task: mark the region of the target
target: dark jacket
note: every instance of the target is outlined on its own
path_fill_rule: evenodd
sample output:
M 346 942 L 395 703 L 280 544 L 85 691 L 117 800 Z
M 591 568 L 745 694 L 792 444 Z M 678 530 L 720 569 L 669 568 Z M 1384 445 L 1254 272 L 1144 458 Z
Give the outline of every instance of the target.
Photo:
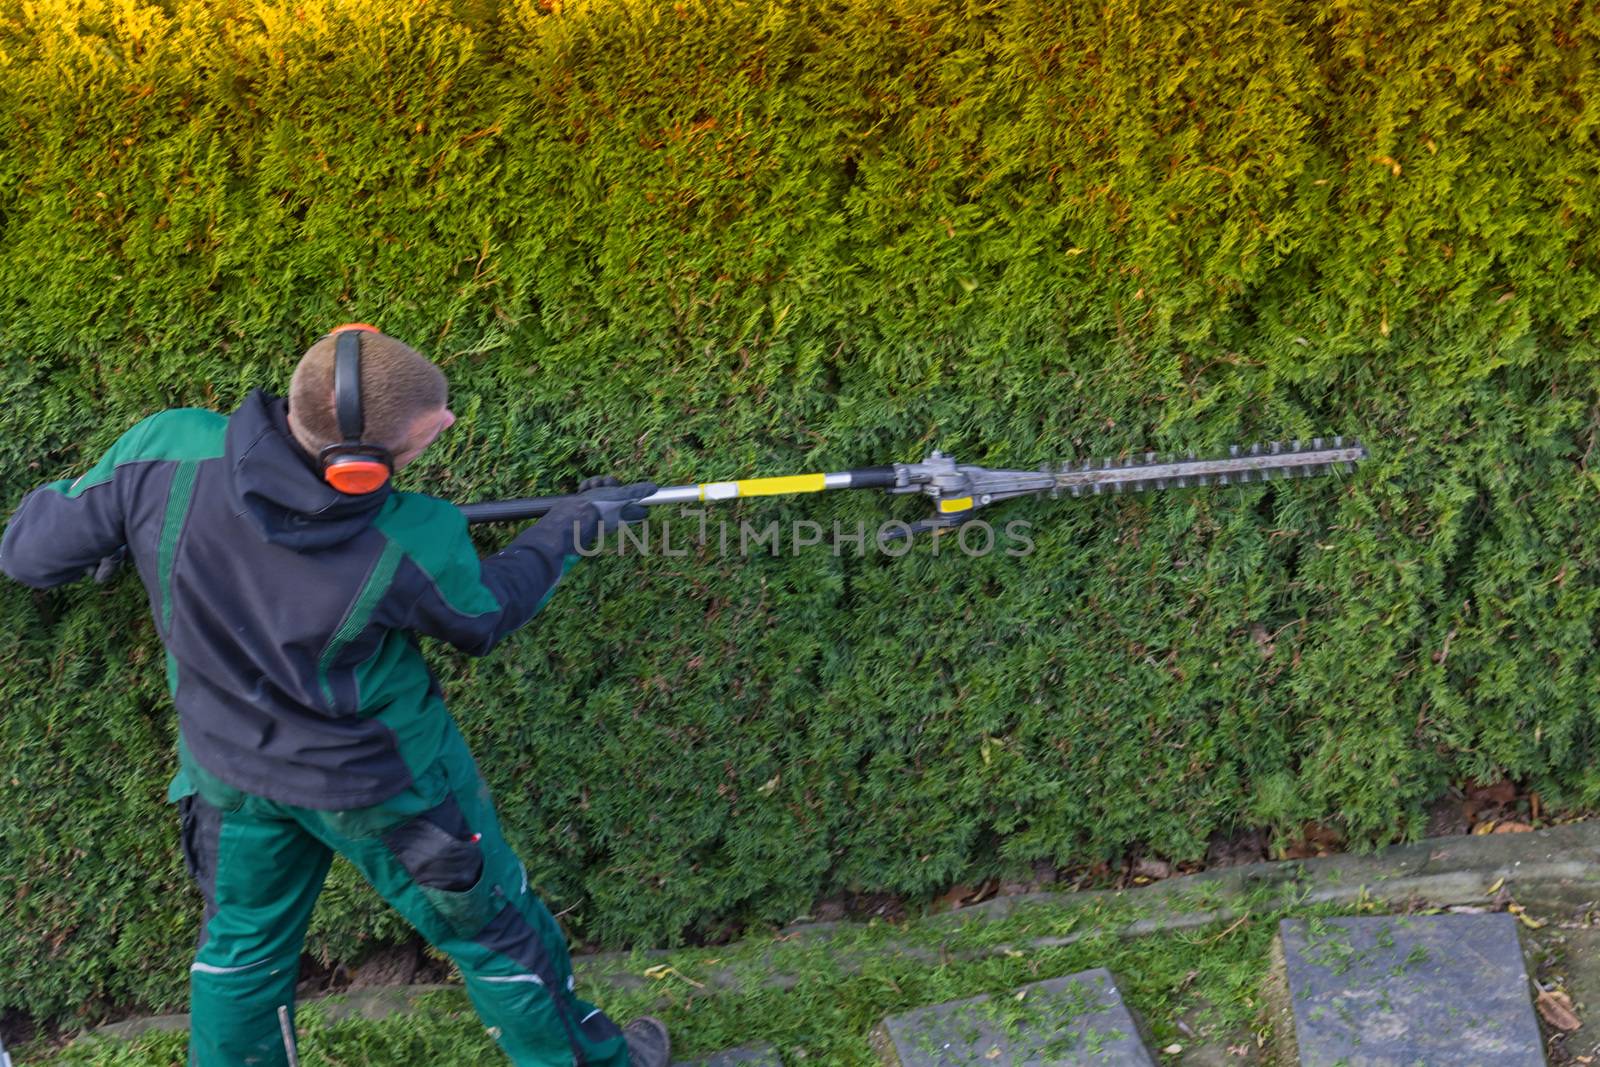
M 404 790 L 432 760 L 451 726 L 438 685 L 421 657 L 416 634 L 434 636 L 472 654 L 483 654 L 542 608 L 579 546 L 594 538 L 599 518 L 591 504 L 569 504 L 524 531 L 503 550 L 480 561 L 458 508 L 439 498 L 385 489 L 348 497 L 324 483 L 315 464 L 289 435 L 286 402 L 257 390 L 230 416 L 190 408 L 161 412 L 136 425 L 82 478 L 45 485 L 25 497 L 0 540 L 0 570 L 18 581 L 42 588 L 79 578 L 124 544 L 142 577 L 163 643 L 185 758 L 233 787 L 292 805 L 329 810 L 368 806 Z

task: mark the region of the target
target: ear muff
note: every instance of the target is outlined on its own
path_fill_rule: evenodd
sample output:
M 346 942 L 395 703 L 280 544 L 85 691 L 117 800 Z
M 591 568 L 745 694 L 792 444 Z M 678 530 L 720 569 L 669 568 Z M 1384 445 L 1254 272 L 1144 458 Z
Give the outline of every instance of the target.
M 324 470 L 324 479 L 336 490 L 349 495 L 364 495 L 378 490 L 388 481 L 391 471 L 389 464 L 377 458 L 369 458 L 346 454 L 332 457 L 327 460 Z M 337 449 L 345 446 L 330 446 Z
M 319 459 L 325 481 L 337 490 L 350 495 L 361 495 L 374 492 L 386 484 L 393 470 L 393 457 L 389 450 L 362 440 L 364 425 L 360 387 L 361 333 L 377 333 L 376 327 L 360 323 L 351 323 L 335 328 L 335 406 L 342 442 L 322 449 Z

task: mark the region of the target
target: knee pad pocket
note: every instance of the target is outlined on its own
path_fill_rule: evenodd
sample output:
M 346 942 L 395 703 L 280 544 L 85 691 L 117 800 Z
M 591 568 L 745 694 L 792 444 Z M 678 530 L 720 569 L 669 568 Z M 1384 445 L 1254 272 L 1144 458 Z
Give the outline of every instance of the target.
M 486 875 L 484 855 L 477 835 L 472 832 L 453 796 L 441 804 L 384 832 L 381 840 L 415 882 L 422 893 L 459 936 L 470 936 L 482 928 L 505 901 Z

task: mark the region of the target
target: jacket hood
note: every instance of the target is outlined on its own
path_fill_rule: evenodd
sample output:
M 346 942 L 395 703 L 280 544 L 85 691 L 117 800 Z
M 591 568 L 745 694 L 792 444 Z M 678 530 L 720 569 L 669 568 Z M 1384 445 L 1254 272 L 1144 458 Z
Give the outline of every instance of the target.
M 287 401 L 258 389 L 251 392 L 229 419 L 225 437 L 224 461 L 236 510 L 247 518 L 265 541 L 299 551 L 325 549 L 345 542 L 365 531 L 388 499 L 390 488 L 387 484 L 373 492 L 357 496 L 344 494 L 324 482 L 314 460 L 303 451 L 291 435 L 287 419 Z

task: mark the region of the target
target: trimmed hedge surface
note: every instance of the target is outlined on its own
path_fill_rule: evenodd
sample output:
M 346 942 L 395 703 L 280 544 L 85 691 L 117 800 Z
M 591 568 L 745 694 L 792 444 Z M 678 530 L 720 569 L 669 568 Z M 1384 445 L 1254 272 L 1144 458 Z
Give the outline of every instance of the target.
M 934 445 L 989 466 L 1342 432 L 1363 437 L 1374 458 L 1348 479 L 1010 506 L 994 517 L 1031 522 L 1032 555 L 972 557 L 924 543 L 902 559 L 819 547 L 744 558 L 715 549 L 594 561 L 573 574 L 544 617 L 485 661 L 435 656 L 448 693 L 533 875 L 581 938 L 657 943 L 802 915 L 819 895 L 852 890 L 919 895 L 1040 860 L 1083 864 L 1139 847 L 1186 860 L 1228 828 L 1333 823 L 1357 843 L 1421 833 L 1425 804 L 1454 781 L 1516 777 L 1558 811 L 1593 805 L 1600 604 L 1600 366 L 1593 331 L 1600 305 L 1600 17 L 1592 5 L 1191 0 L 1088 4 L 846 0 L 699 3 L 365 0 L 0 0 L 0 500 L 86 466 L 139 416 L 179 403 L 230 409 L 252 385 L 283 387 L 303 346 L 334 322 L 372 320 L 441 360 L 463 420 L 404 481 L 458 500 L 556 490 L 601 470 L 674 482 L 912 460 Z M 164 786 L 173 764 L 173 719 L 142 594 L 127 580 L 42 593 L 0 586 L 0 1006 L 63 1022 L 180 1000 L 200 903 L 183 872 Z M 345 958 L 402 926 L 341 866 L 314 921 L 311 951 Z M 741 505 L 710 519 L 854 525 L 917 513 L 903 502 L 856 496 Z

